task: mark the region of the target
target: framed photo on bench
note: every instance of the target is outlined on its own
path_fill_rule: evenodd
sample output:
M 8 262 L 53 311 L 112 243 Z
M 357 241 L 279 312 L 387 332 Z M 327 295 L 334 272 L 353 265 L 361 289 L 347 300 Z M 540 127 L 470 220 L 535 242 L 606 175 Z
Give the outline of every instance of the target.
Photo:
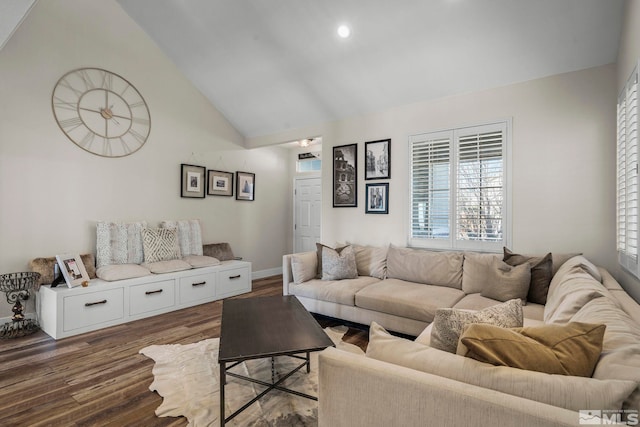
M 215 170 L 207 170 L 207 194 L 217 196 L 233 196 L 234 174 L 230 172 L 219 171 Z
M 181 164 L 181 197 L 186 198 L 205 198 L 206 194 L 206 186 L 205 177 L 206 167 L 186 164 Z
M 61 272 L 69 288 L 80 286 L 85 282 L 89 283 L 90 279 L 85 267 L 79 254 L 65 254 L 63 255 L 56 255 L 56 259 Z

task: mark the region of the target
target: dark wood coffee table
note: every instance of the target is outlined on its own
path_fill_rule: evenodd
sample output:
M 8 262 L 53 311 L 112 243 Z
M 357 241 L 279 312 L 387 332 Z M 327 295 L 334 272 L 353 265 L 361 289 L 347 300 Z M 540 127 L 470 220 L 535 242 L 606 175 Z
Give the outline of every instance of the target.
M 223 301 L 220 342 L 218 359 L 220 366 L 220 421 L 222 426 L 269 392 L 275 389 L 317 401 L 316 397 L 280 386 L 280 384 L 303 367 L 310 373 L 310 352 L 319 351 L 334 345 L 315 319 L 294 296 L 276 296 L 268 297 L 229 299 Z M 262 385 L 268 388 L 226 418 L 224 407 L 225 395 L 224 391 L 227 375 Z M 247 360 L 271 357 L 272 377 L 271 383 L 233 373 L 227 370 Z M 278 380 L 275 380 L 274 360 L 275 356 L 288 356 L 304 360 L 301 364 Z

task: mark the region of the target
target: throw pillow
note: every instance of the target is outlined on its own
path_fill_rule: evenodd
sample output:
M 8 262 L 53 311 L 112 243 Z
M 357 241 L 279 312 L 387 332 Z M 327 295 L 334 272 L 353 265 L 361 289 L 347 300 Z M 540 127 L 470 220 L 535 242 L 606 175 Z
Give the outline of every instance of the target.
M 169 220 L 162 221 L 160 225 L 163 228 L 173 228 L 177 229 L 179 246 L 182 256 L 195 255 L 203 255 L 203 248 L 200 221 L 196 219 L 190 220 L 179 220 L 175 221 Z
M 47 285 L 52 283 L 54 279 L 54 265 L 58 263 L 55 257 L 48 257 L 46 258 L 36 258 L 30 261 L 29 266 L 30 264 L 31 271 L 36 272 L 40 274 L 39 285 Z M 96 273 L 95 258 L 93 254 L 81 254 L 80 257 L 91 280 L 97 277 Z
M 317 271 L 316 278 L 322 279 L 323 273 L 322 257 L 323 255 L 323 248 L 334 249 L 320 243 L 316 243 L 317 266 Z M 347 245 L 336 245 L 335 250 L 339 253 Z
M 554 374 L 591 377 L 602 350 L 604 333 L 606 326 L 586 323 L 572 322 L 565 325 L 545 325 L 523 328 L 508 329 L 484 324 L 471 324 L 466 326 L 459 340 L 467 349 L 465 356 L 483 362 L 498 366 L 505 366 Z
M 212 257 L 222 261 L 234 260 L 235 256 L 228 242 L 223 243 L 203 244 L 203 255 Z
M 386 277 L 386 272 L 387 268 L 386 263 L 388 247 L 380 247 L 364 246 L 353 244 L 358 272 L 359 276 L 368 276 L 383 279 Z
M 300 284 L 316 278 L 317 272 L 317 256 L 315 252 L 306 252 L 304 253 L 293 254 L 291 257 L 291 266 L 293 282 L 296 284 Z
M 516 298 L 522 299 L 523 305 L 526 300 L 531 278 L 531 268 L 528 263 L 518 266 L 513 267 L 495 258 L 493 262 L 493 268 L 489 271 L 493 279 L 489 284 L 482 289 L 481 296 L 504 302 Z
M 140 264 L 144 261 L 143 253 L 142 230 L 148 226 L 145 221 L 128 223 L 112 222 L 98 222 L 96 228 L 96 263 L 98 268 L 106 265 L 119 264 Z
M 512 266 L 518 266 L 527 263 L 531 264 L 531 277 L 530 284 L 527 296 L 527 300 L 536 303 L 544 305 L 546 303 L 547 295 L 552 277 L 553 258 L 551 252 L 543 257 L 536 257 L 517 254 L 504 247 L 503 250 L 504 256 L 503 261 Z
M 500 366 L 495 366 L 464 357 L 444 352 L 425 345 L 391 335 L 380 326 L 372 322 L 366 356 L 375 359 L 461 382 L 517 396 L 576 411 L 586 408 L 597 408 L 619 410 L 623 402 L 637 386 L 636 381 L 614 380 L 598 380 L 591 378 L 555 375 Z
M 180 253 L 176 229 L 166 228 L 161 228 L 155 229 L 147 228 L 142 231 L 142 235 L 144 251 L 144 263 L 150 263 L 178 259 L 180 258 Z
M 336 280 L 357 278 L 358 274 L 356 265 L 355 254 L 352 246 L 348 246 L 339 251 L 326 247 L 323 248 L 322 255 L 322 272 L 323 270 L 322 280 Z
M 521 299 L 514 299 L 504 303 L 493 306 L 477 311 L 462 310 L 450 308 L 438 309 L 435 314 L 431 334 L 430 345 L 435 348 L 446 351 L 451 353 L 455 353 L 460 335 L 467 324 L 476 323 L 484 323 L 504 327 L 522 327 L 523 323 L 523 315 Z

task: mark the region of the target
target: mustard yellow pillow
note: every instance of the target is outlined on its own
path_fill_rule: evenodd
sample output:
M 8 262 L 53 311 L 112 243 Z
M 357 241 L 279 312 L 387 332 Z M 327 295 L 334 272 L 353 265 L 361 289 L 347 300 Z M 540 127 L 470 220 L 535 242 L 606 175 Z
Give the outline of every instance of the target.
M 552 324 L 521 328 L 503 328 L 486 324 L 471 324 L 465 327 L 460 339 L 460 343 L 466 348 L 465 356 L 484 362 L 499 366 L 505 366 L 554 374 L 591 377 L 601 353 L 604 334 L 606 326 L 586 323 L 572 322 L 565 325 Z

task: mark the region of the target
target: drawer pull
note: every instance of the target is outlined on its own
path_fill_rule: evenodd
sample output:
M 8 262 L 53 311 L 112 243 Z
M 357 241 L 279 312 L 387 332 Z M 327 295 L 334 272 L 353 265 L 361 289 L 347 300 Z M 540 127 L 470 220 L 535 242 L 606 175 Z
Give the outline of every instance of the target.
M 193 283 L 192 282 L 192 286 L 201 286 L 206 284 L 206 281 L 201 281 L 203 282 Z
M 237 279 L 241 277 L 241 275 L 237 275 L 233 276 L 230 276 L 229 279 Z
M 162 293 L 163 291 L 163 289 L 158 289 L 160 290 L 150 291 L 146 291 L 145 294 L 148 295 L 159 293 Z
M 87 307 L 97 305 L 106 304 L 107 302 L 106 298 L 105 300 L 95 302 L 91 302 L 85 303 L 85 307 Z

